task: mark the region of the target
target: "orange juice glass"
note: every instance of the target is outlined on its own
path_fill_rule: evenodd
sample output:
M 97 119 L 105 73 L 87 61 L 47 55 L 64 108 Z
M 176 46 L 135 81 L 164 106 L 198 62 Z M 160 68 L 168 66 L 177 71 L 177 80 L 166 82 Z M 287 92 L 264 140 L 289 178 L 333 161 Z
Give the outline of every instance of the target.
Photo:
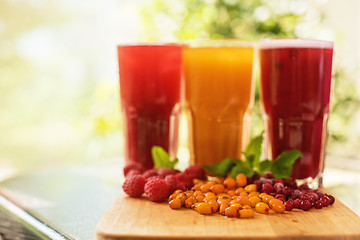
M 185 107 L 189 121 L 188 124 L 189 129 L 190 151 L 190 162 L 197 164 L 214 164 L 221 161 L 226 158 L 241 158 L 241 154 L 249 140 L 250 132 L 251 108 L 252 108 L 254 87 L 253 74 L 254 48 L 253 43 L 245 42 L 234 40 L 210 40 L 208 41 L 201 41 L 191 42 L 185 45 L 183 49 L 184 79 L 185 77 Z

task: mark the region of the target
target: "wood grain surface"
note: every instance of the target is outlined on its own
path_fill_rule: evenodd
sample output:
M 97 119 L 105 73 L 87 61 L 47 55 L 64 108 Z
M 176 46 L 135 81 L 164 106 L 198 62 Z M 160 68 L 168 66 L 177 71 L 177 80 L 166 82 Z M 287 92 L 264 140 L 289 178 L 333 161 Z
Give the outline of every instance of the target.
M 95 233 L 97 240 L 130 239 L 184 239 L 188 240 L 193 239 L 211 240 L 220 239 L 335 239 L 360 239 L 360 217 L 353 212 L 337 199 L 334 205 L 319 210 L 314 208 L 306 212 L 297 209 L 283 214 L 279 214 L 271 213 L 267 215 L 256 213 L 252 219 L 236 219 L 224 217 L 217 213 L 209 216 L 201 215 L 190 209 L 171 210 L 167 203 L 155 203 L 143 198 L 138 199 L 127 197 L 122 191 L 96 226 Z

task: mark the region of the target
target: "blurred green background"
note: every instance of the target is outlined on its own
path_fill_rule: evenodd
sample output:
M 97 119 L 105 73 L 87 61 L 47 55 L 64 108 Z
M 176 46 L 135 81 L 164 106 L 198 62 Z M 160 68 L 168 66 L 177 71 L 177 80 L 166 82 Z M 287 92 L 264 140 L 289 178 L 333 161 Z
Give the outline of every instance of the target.
M 1 170 L 28 171 L 37 168 L 51 168 L 67 165 L 119 161 L 123 151 L 122 123 L 120 113 L 120 107 L 116 47 L 118 43 L 160 41 L 173 42 L 203 38 L 234 38 L 246 40 L 258 40 L 262 38 L 295 37 L 335 41 L 334 72 L 334 81 L 327 153 L 331 156 L 356 159 L 360 158 L 359 66 L 360 56 L 360 3 L 355 0 L 348 0 L 345 5 L 341 0 L 203 0 L 137 0 L 108 1 L 90 0 L 85 2 L 65 0 L 54 1 L 46 0 L 1 0 L 0 5 L 0 178 Z M 253 132 L 257 133 L 263 128 L 257 87 L 253 121 Z

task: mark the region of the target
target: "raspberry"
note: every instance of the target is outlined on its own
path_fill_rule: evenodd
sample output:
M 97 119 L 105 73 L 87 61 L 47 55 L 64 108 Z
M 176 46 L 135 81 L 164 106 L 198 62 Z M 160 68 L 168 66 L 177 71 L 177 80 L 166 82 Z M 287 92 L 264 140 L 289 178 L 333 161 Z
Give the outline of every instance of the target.
M 261 191 L 266 193 L 269 194 L 272 192 L 273 192 L 274 188 L 271 184 L 267 183 L 266 183 L 262 185 L 262 189 Z
M 126 179 L 122 186 L 123 189 L 125 193 L 131 197 L 140 197 L 144 192 L 144 186 L 146 181 L 144 177 L 140 175 L 135 175 L 137 176 L 133 176 Z
M 168 175 L 172 174 L 176 174 L 174 173 L 176 172 L 168 168 L 162 168 L 158 170 L 157 169 L 157 173 L 160 177 L 164 178 Z
M 205 172 L 201 166 L 199 165 L 192 165 L 188 167 L 184 172 L 191 180 L 194 179 L 205 179 Z
M 171 174 L 169 176 L 168 174 L 165 178 L 165 180 L 168 184 L 170 188 L 170 191 L 171 193 L 178 189 L 178 183 L 177 183 L 175 175 Z
M 146 171 L 143 173 L 144 178 L 148 178 L 153 176 L 157 176 L 158 174 L 157 175 L 157 170 L 155 169 L 150 169 Z
M 192 181 L 185 173 L 181 173 L 181 172 L 175 175 L 177 182 L 180 183 L 180 182 L 184 183 L 185 188 L 191 188 L 193 185 Z
M 129 171 L 128 172 L 126 176 L 126 178 L 133 177 L 131 176 L 141 175 L 141 172 L 140 171 L 136 169 L 133 169 Z
M 151 176 L 147 178 L 146 177 L 146 182 L 148 182 L 155 179 L 163 179 L 159 176 Z
M 140 174 L 144 172 L 145 170 L 144 166 L 141 164 L 137 162 L 130 162 L 128 163 L 127 163 L 123 170 L 124 176 L 127 177 L 128 172 L 131 170 L 137 170 L 141 173 Z
M 145 185 L 145 192 L 148 197 L 151 201 L 157 202 L 161 202 L 165 200 L 169 196 L 170 190 L 170 188 L 168 184 L 165 180 L 161 179 L 154 179 L 150 181 L 148 181 Z

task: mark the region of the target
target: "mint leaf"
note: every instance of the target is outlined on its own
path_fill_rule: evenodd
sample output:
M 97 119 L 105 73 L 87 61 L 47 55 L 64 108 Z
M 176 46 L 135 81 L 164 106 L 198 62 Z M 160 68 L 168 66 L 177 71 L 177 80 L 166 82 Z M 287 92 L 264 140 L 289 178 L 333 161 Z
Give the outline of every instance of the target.
M 236 179 L 237 174 L 242 173 L 246 175 L 248 177 L 252 177 L 254 173 L 253 169 L 251 168 L 247 162 L 243 161 L 238 161 L 238 163 L 232 168 L 231 173 L 232 178 Z
M 271 169 L 271 168 L 273 164 L 273 161 L 269 160 L 264 160 L 260 162 L 258 168 L 257 167 L 257 172 L 259 175 L 263 175 L 265 173 L 272 170 Z
M 203 165 L 202 167 L 207 170 L 217 175 L 224 176 L 226 176 L 237 163 L 239 160 L 228 158 L 226 158 L 226 159 L 214 165 Z
M 170 156 L 162 147 L 158 146 L 153 146 L 151 150 L 151 152 L 155 167 L 158 169 L 163 168 L 165 167 L 170 169 L 174 169 L 175 165 L 178 163 L 178 159 L 176 157 L 174 160 L 170 160 Z
M 276 179 L 280 178 L 285 179 L 290 177 L 292 169 L 292 167 L 294 163 L 298 158 L 302 156 L 301 152 L 297 150 L 291 150 L 289 151 L 285 151 L 283 152 L 276 158 L 271 167 L 271 171 Z
M 243 153 L 252 168 L 258 168 L 259 163 L 262 150 L 263 134 L 262 132 L 260 135 L 252 139 L 248 145 L 244 153 Z M 250 157 L 253 156 L 253 158 Z

